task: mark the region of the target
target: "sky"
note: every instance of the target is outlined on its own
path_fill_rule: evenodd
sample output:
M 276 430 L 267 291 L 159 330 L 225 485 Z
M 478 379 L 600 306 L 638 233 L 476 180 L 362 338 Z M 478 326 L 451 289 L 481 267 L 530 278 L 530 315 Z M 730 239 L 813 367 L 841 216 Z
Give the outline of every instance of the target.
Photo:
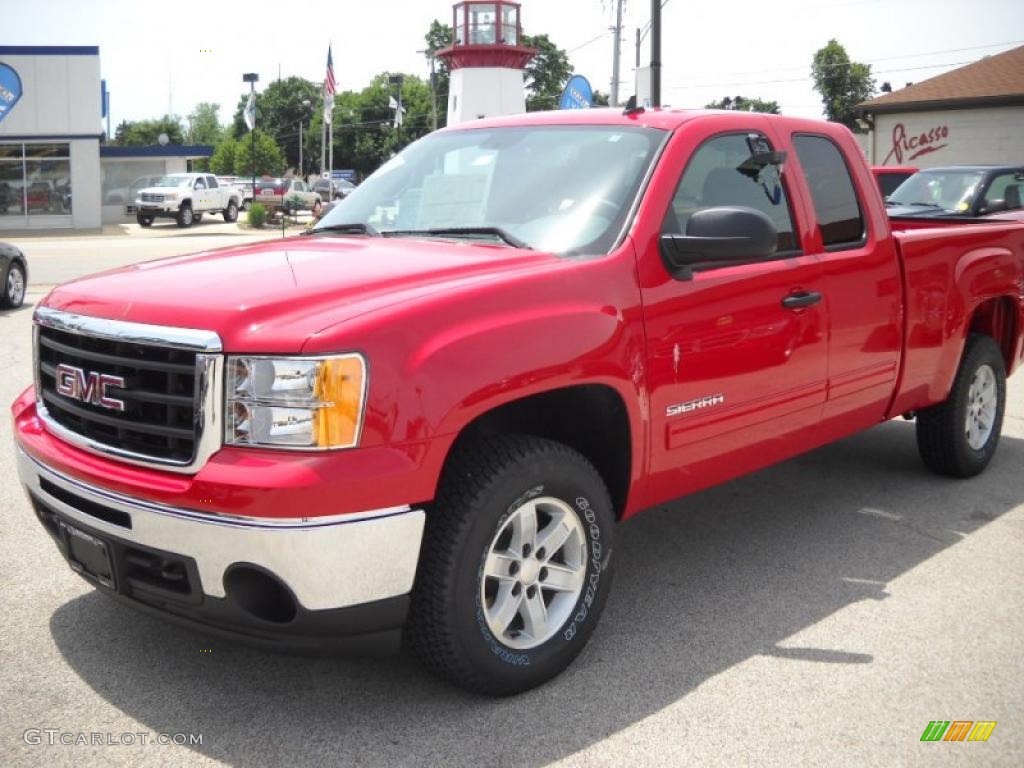
M 174 113 L 186 116 L 199 101 L 219 103 L 221 122 L 228 122 L 243 91 L 242 72 L 256 71 L 260 77 L 259 89 L 275 78 L 298 75 L 320 83 L 324 77 L 327 48 L 332 45 L 338 90 L 362 89 L 375 74 L 386 71 L 426 75 L 429 67 L 421 52 L 430 23 L 435 17 L 450 24 L 452 0 L 334 0 L 306 2 L 142 2 L 138 0 L 7 0 L 1 14 L 0 45 L 99 45 L 102 74 L 111 94 L 112 124 Z M 667 0 L 663 10 L 663 105 L 695 108 L 722 97 L 740 95 L 778 101 L 783 113 L 820 118 L 821 102 L 810 81 L 810 65 L 814 52 L 835 37 L 853 59 L 872 65 L 879 86 L 886 80 L 896 89 L 1024 43 L 1024 0 L 692 0 Z M 521 0 L 523 29 L 528 34 L 545 33 L 569 54 L 574 69 L 604 93 L 610 90 L 615 0 Z M 625 0 L 620 95 L 623 102 L 634 91 L 635 33 L 650 17 L 651 0 Z M 642 49 L 642 61 L 649 60 L 649 36 Z

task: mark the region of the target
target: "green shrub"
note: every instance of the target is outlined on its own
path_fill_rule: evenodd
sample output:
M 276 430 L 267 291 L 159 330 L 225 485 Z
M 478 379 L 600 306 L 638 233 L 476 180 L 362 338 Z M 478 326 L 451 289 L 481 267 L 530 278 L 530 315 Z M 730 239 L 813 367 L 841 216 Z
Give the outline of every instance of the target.
M 262 228 L 267 220 L 267 209 L 262 204 L 253 202 L 249 207 L 247 213 L 247 221 L 249 225 L 254 228 Z

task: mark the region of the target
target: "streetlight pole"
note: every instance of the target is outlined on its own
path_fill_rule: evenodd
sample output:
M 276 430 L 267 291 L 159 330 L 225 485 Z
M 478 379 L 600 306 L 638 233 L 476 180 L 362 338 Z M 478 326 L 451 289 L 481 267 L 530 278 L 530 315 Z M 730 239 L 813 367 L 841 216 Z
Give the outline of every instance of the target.
M 298 166 L 299 176 L 301 180 L 304 180 L 303 149 L 303 123 L 307 111 L 311 105 L 311 100 L 305 99 L 300 103 L 303 108 L 299 123 L 299 161 Z
M 256 120 L 255 117 L 255 107 L 253 110 L 253 123 L 251 131 L 251 156 L 252 188 L 253 202 L 255 202 L 256 196 L 256 154 L 255 131 Z M 243 76 L 243 82 L 249 82 L 251 89 L 250 97 L 255 105 L 255 84 L 259 79 L 258 73 L 245 73 Z

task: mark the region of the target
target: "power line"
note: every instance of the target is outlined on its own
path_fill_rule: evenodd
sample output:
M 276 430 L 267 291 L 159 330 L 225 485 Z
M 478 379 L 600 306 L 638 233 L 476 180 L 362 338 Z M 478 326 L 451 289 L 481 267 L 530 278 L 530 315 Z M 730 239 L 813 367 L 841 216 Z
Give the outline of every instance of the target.
M 1009 46 L 1021 44 L 1024 40 L 1011 41 L 973 46 L 964 48 L 947 49 L 883 57 L 872 57 L 873 62 L 891 61 L 898 59 L 913 59 L 927 56 L 970 51 L 996 47 Z M 718 73 L 725 76 L 738 76 L 748 74 L 764 74 L 764 69 L 757 70 L 733 71 Z M 778 67 L 775 71 L 784 71 L 802 69 L 806 69 L 806 65 L 793 65 L 785 67 Z M 828 67 L 849 66 L 844 64 L 827 65 Z
M 718 87 L 728 87 L 754 85 L 775 84 L 807 82 L 814 80 L 809 76 L 794 78 L 780 78 L 764 80 L 747 80 L 711 83 L 692 83 L 687 85 L 673 86 L 667 89 L 677 91 L 691 88 Z M 974 63 L 974 59 L 970 61 L 963 61 L 924 65 L 913 67 L 901 67 L 890 69 L 872 71 L 871 75 L 899 72 L 905 72 L 929 69 L 964 65 Z M 832 65 L 835 66 L 852 66 L 856 61 L 846 65 Z
M 567 50 L 567 53 L 572 53 L 590 45 L 606 37 L 611 34 L 611 30 L 606 30 L 583 43 Z

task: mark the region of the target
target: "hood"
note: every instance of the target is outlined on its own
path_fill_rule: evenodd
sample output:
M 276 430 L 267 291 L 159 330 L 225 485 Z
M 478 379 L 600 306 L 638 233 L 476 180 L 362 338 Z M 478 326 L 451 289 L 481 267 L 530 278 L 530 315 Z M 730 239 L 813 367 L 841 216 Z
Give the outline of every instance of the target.
M 148 186 L 150 187 L 139 188 L 135 193 L 141 195 L 142 193 L 153 194 L 166 194 L 175 192 L 180 193 L 187 193 L 193 191 L 188 187 L 184 187 L 178 186 L 174 187 L 162 186 Z
M 328 327 L 387 306 L 491 279 L 516 271 L 558 267 L 563 261 L 554 255 L 496 245 L 430 240 L 326 236 L 269 241 L 143 263 L 90 276 L 59 286 L 45 299 L 45 306 L 84 315 L 144 323 L 217 331 L 228 352 L 297 353 L 310 336 Z

